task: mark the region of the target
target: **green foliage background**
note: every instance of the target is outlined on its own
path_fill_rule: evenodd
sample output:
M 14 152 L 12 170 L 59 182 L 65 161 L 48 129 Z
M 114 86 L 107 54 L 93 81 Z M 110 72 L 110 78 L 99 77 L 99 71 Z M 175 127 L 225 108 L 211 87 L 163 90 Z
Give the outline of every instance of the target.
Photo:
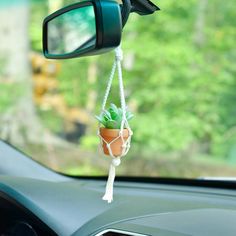
M 222 1 L 218 0 L 206 1 L 206 9 L 201 13 L 200 4 L 204 1 L 194 0 L 183 1 L 161 0 L 155 2 L 162 10 L 153 15 L 143 17 L 132 14 L 124 30 L 122 44 L 124 51 L 124 74 L 127 99 L 129 104 L 135 104 L 134 108 L 135 117 L 131 123 L 134 133 L 132 155 L 141 154 L 146 158 L 155 158 L 159 155 L 196 156 L 202 156 L 212 159 L 219 159 L 230 161 L 236 158 L 236 100 L 236 50 L 235 43 L 236 37 L 235 0 Z M 60 86 L 60 91 L 66 100 L 68 105 L 81 107 L 85 106 L 89 90 L 96 90 L 98 97 L 94 114 L 98 113 L 101 105 L 102 98 L 113 61 L 113 52 L 102 56 L 61 61 L 62 70 L 59 76 Z M 38 25 L 46 14 L 46 3 L 41 1 L 40 7 L 34 4 L 30 30 L 31 38 L 31 44 L 34 50 L 41 52 L 41 29 Z M 98 72 L 98 79 L 91 89 L 87 81 L 89 64 L 93 62 L 97 64 Z M 111 101 L 118 105 L 119 101 L 117 83 L 115 83 L 112 92 Z M 92 149 L 96 132 L 83 142 L 90 145 L 85 146 Z M 131 54 L 134 61 L 132 68 L 127 68 L 125 64 Z M 199 30 L 198 23 L 203 20 Z

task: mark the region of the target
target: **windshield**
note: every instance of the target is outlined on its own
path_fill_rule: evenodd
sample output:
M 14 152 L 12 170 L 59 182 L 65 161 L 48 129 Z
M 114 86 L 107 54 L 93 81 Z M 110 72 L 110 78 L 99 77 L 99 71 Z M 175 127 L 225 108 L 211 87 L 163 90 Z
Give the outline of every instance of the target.
M 236 37 L 235 0 L 220 1 L 194 0 L 183 1 L 159 0 L 158 5 L 162 9 L 158 14 L 142 17 L 132 13 L 123 31 L 122 46 L 124 53 L 123 68 L 125 93 L 129 110 L 135 115 L 129 122 L 134 133 L 129 153 L 122 159 L 122 163 L 117 170 L 117 175 L 153 176 L 194 178 L 204 176 L 232 177 L 236 175 L 236 50 L 235 41 Z M 64 6 L 77 1 L 63 0 L 1 0 L 0 11 L 0 138 L 7 141 L 41 163 L 57 171 L 72 175 L 107 175 L 110 157 L 103 155 L 99 147 L 99 140 L 97 136 L 98 123 L 94 116 L 101 112 L 102 101 L 114 58 L 114 52 L 96 56 L 65 60 L 46 60 L 42 53 L 42 22 L 47 15 Z M 116 76 L 108 103 L 113 103 L 120 107 L 118 81 Z

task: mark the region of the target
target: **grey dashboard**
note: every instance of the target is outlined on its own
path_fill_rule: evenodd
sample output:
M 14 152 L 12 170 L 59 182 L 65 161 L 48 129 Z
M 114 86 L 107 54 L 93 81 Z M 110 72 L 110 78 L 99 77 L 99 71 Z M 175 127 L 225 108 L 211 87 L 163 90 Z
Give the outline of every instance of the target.
M 196 187 L 173 186 L 167 185 L 131 183 L 117 182 L 115 189 L 115 199 L 113 203 L 108 204 L 101 199 L 104 190 L 105 182 L 100 180 L 76 180 L 53 182 L 26 178 L 1 176 L 0 179 L 0 188 L 2 196 L 8 197 L 27 209 L 57 235 L 73 236 L 102 235 L 109 231 L 118 232 L 128 232 L 132 235 L 209 235 L 236 235 L 236 192 L 232 190 L 227 190 L 211 189 L 211 191 L 204 188 Z

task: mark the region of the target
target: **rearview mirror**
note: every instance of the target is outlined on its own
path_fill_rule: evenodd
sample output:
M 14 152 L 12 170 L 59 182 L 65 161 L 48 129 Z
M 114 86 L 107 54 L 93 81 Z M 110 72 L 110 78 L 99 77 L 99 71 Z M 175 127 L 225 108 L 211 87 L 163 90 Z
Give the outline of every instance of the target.
M 43 49 L 45 57 L 52 59 L 63 59 L 104 53 L 118 46 L 121 40 L 122 23 L 119 3 L 115 1 L 107 0 L 88 0 L 90 1 L 85 1 L 74 4 L 61 9 L 45 18 L 43 25 Z

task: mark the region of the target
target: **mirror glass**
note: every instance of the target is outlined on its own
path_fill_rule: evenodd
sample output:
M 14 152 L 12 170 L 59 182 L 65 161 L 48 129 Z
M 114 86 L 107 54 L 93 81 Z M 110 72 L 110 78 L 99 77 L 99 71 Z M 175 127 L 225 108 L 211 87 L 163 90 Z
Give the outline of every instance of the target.
M 48 48 L 48 53 L 53 55 L 68 54 L 72 53 L 77 50 L 83 50 L 96 45 L 96 22 L 94 8 L 91 4 L 90 6 L 86 6 L 74 9 L 64 13 L 60 15 L 48 22 L 47 32 Z

